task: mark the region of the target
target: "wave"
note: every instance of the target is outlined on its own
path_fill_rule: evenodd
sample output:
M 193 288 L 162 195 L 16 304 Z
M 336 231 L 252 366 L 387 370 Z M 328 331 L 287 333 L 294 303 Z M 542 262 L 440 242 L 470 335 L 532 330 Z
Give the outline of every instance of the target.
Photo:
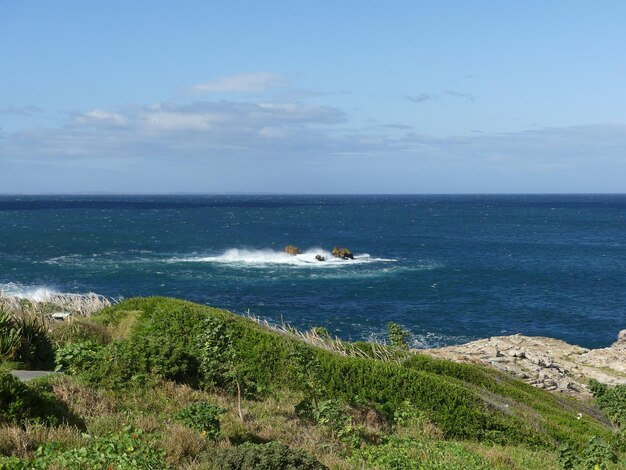
M 215 256 L 200 256 L 176 258 L 171 258 L 169 262 L 211 263 L 231 265 L 241 265 L 261 267 L 271 265 L 280 265 L 323 268 L 352 266 L 361 264 L 395 262 L 395 259 L 380 258 L 372 257 L 367 253 L 355 255 L 354 259 L 348 260 L 333 257 L 331 253 L 320 248 L 313 248 L 295 256 L 283 252 L 268 249 L 256 250 L 233 248 Z M 316 258 L 317 254 L 322 256 L 326 259 L 320 262 Z
M 61 292 L 47 286 L 26 286 L 15 283 L 7 283 L 5 284 L 0 284 L 0 296 L 11 297 L 39 302 L 44 302 L 62 294 Z

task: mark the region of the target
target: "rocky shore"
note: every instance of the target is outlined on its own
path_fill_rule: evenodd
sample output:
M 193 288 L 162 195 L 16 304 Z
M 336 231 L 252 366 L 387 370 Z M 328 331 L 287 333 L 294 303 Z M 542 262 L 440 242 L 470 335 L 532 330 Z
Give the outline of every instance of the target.
M 622 330 L 619 334 L 616 342 L 609 347 L 598 349 L 587 349 L 552 338 L 517 335 L 493 337 L 460 345 L 434 349 L 419 350 L 418 352 L 438 358 L 451 360 L 457 362 L 481 364 L 501 370 L 521 379 L 532 385 L 549 391 L 560 392 L 580 397 L 588 396 L 587 385 L 591 378 L 607 384 L 626 384 L 626 330 Z

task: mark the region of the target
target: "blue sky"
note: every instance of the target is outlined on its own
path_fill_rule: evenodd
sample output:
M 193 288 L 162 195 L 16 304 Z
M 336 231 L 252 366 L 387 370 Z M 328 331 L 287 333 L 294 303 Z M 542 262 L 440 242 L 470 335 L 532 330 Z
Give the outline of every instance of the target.
M 89 192 L 162 193 L 175 192 L 418 193 L 625 192 L 626 183 L 626 3 L 621 1 L 494 1 L 295 2 L 291 1 L 169 2 L 0 1 L 0 193 Z

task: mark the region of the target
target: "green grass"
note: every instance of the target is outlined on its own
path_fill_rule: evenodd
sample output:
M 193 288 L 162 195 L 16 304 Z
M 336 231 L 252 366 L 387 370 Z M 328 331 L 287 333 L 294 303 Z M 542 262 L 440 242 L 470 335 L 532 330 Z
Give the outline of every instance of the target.
M 275 441 L 293 449 L 304 449 L 304 454 L 278 446 L 266 448 L 273 459 L 291 459 L 305 454 L 332 469 L 372 468 L 527 469 L 560 468 L 557 450 L 565 445 L 583 457 L 593 439 L 619 451 L 619 434 L 596 406 L 539 390 L 492 369 L 440 360 L 391 348 L 382 355 L 390 360 L 348 356 L 304 343 L 296 334 L 280 333 L 230 312 L 165 297 L 134 298 L 103 310 L 82 326 L 81 332 L 61 344 L 56 356 L 71 376 L 49 377 L 30 386 L 19 384 L 20 393 L 41 393 L 65 407 L 67 414 L 81 419 L 82 430 L 67 422 L 32 422 L 29 416 L 0 425 L 0 455 L 14 455 L 5 465 L 40 464 L 42 469 L 79 455 L 126 463 L 123 447 L 136 432 L 141 437 L 139 458 L 152 462 L 156 468 L 218 468 L 219 455 L 249 459 L 266 458 L 263 446 L 239 452 L 232 447 L 245 443 L 262 444 Z M 221 361 L 219 377 L 208 374 L 206 368 L 217 367 L 211 356 L 215 344 L 229 352 L 215 357 Z M 355 345 L 361 352 L 374 351 L 366 342 Z M 242 398 L 239 404 L 236 384 L 241 386 Z M 620 463 L 608 463 L 605 468 L 619 468 Z M 109 456 L 101 454 L 110 448 L 116 449 Z

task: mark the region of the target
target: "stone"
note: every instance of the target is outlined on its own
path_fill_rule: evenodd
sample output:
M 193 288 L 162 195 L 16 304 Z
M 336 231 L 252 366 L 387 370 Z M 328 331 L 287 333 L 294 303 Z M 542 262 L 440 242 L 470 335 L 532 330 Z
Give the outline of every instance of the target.
M 302 253 L 301 250 L 297 247 L 293 245 L 289 245 L 285 247 L 283 251 L 286 253 L 294 256 Z
M 325 261 L 325 257 L 323 255 L 319 255 L 319 254 L 315 256 L 315 258 L 316 260 L 321 262 Z
M 354 256 L 352 252 L 347 248 L 340 248 L 336 246 L 331 250 L 331 253 L 334 257 L 339 258 L 346 259 L 344 260 L 350 259 L 354 259 Z
M 485 365 L 502 371 L 519 378 L 534 386 L 558 393 L 562 393 L 583 398 L 589 397 L 590 393 L 587 389 L 587 383 L 591 378 L 610 385 L 626 384 L 626 330 L 621 330 L 617 340 L 611 347 L 590 350 L 552 338 L 523 336 L 519 334 L 512 336 L 499 336 L 454 346 L 416 351 L 433 357 L 460 362 Z

